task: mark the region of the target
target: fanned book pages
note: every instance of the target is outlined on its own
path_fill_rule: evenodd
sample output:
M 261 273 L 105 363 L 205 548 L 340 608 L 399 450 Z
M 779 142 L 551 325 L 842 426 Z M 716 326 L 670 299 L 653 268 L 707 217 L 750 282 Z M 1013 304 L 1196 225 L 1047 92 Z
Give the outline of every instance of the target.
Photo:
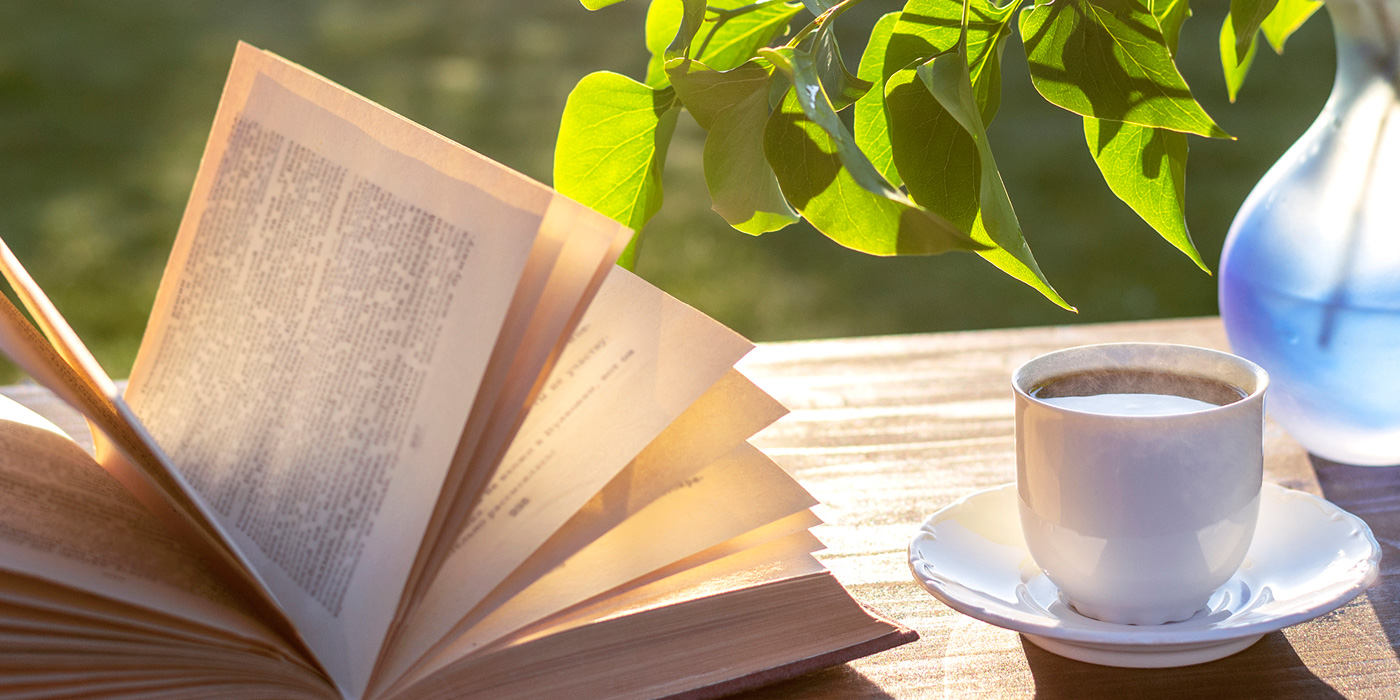
M 96 449 L 90 454 L 57 428 L 12 401 L 1 406 L 0 443 L 0 698 L 367 698 L 708 697 L 759 685 L 911 641 L 915 633 L 865 610 L 814 558 L 812 497 L 747 440 L 785 410 L 733 368 L 751 344 L 612 263 L 632 232 L 540 185 L 271 54 L 240 45 L 135 365 L 123 392 L 109 379 L 7 248 L 0 244 L 0 266 L 28 316 L 0 296 L 0 348 L 29 375 L 87 417 Z

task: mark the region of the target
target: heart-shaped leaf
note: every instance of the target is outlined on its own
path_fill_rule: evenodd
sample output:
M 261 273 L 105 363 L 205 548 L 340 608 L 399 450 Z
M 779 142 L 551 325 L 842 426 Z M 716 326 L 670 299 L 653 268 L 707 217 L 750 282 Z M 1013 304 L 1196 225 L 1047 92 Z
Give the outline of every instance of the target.
M 1165 239 L 1184 253 L 1203 270 L 1209 271 L 1190 237 L 1184 214 L 1184 182 L 1188 147 L 1186 135 L 1175 131 L 1085 117 L 1084 128 L 1088 147 L 1106 182 L 1118 198 L 1127 204 Z M 1181 26 L 1190 15 L 1186 0 L 1171 0 L 1154 4 L 1153 9 L 1169 49 L 1174 57 Z
M 1157 20 L 1140 0 L 1044 0 L 1020 14 L 1020 27 L 1034 87 L 1051 103 L 1083 116 L 1120 121 L 1219 138 L 1231 138 L 1200 108 L 1175 65 Z
M 804 112 L 808 120 L 826 132 L 845 169 L 856 183 L 870 192 L 882 197 L 905 200 L 904 194 L 886 180 L 874 167 L 855 142 L 854 137 L 846 127 L 826 93 L 818 74 L 817 61 L 810 48 L 760 49 L 760 56 L 766 59 L 792 82 L 794 99 Z
M 981 155 L 972 134 L 957 121 L 938 101 L 919 78 L 915 66 L 897 72 L 889 78 L 885 87 L 894 165 L 905 177 L 905 186 L 914 201 L 940 214 L 964 231 L 973 232 L 980 208 Z
M 966 136 L 950 136 L 943 141 L 953 145 L 970 139 L 975 148 L 979 170 L 966 176 L 976 178 L 976 211 L 970 232 L 974 241 L 990 247 L 978 253 L 1001 270 L 1039 291 L 1053 302 L 1069 310 L 1074 310 L 1047 282 L 1024 239 L 1018 221 L 996 165 L 973 91 L 966 57 L 960 45 L 956 50 L 945 52 L 918 66 L 914 72 L 942 111 L 937 113 L 942 130 L 961 129 Z M 920 196 L 915 191 L 914 165 L 901 159 L 900 140 L 895 140 L 896 162 L 917 202 Z M 950 170 L 945 168 L 942 182 L 950 182 Z M 898 72 L 888 84 L 897 87 Z M 892 122 L 897 137 L 900 132 L 896 122 Z M 887 101 L 893 94 L 887 86 Z
M 703 129 L 710 130 L 713 121 L 721 111 L 745 99 L 755 91 L 762 91 L 766 99 L 771 70 L 751 61 L 733 70 L 721 71 L 712 69 L 705 63 L 691 59 L 672 59 L 666 63 L 667 73 L 679 99 Z
M 958 44 L 962 23 L 962 2 L 947 0 L 908 0 L 893 31 L 882 70 L 882 78 L 887 79 L 897 71 L 926 61 L 933 56 L 952 49 Z M 1000 105 L 1001 58 L 1006 40 L 1011 34 L 1011 21 L 1020 0 L 1014 0 L 1001 7 L 991 0 L 969 0 L 965 49 L 975 97 L 985 126 L 990 124 Z
M 764 153 L 764 132 L 769 114 L 768 98 L 771 69 L 753 60 L 729 71 L 715 71 L 695 59 L 673 59 L 667 63 L 667 71 L 678 96 L 700 125 L 708 131 L 704 152 L 704 170 L 714 209 L 738 230 L 755 235 L 783 228 L 801 218 L 787 203 Z
M 781 229 L 801 219 L 783 195 L 778 181 L 765 155 L 764 139 L 769 113 L 766 82 L 739 101 L 719 111 L 712 120 L 704 150 L 704 171 L 714 210 L 736 229 L 754 235 Z
M 778 109 L 771 114 L 765 130 L 765 152 L 786 197 L 816 229 L 841 245 L 875 255 L 931 254 L 954 250 L 980 249 L 985 247 L 974 242 L 945 220 L 907 200 L 897 189 L 887 187 L 876 193 L 855 178 L 840 153 L 840 146 L 826 128 L 811 118 L 799 97 L 801 87 L 788 90 Z
M 1166 240 L 1184 253 L 1204 271 L 1210 271 L 1194 245 L 1184 220 L 1185 175 L 1188 147 L 1186 134 L 1124 123 L 1085 118 L 1084 129 L 1089 148 L 1110 189 Z
M 663 201 L 662 178 L 665 157 L 681 108 L 673 89 L 656 90 L 624 76 L 609 72 L 598 72 L 585 76 L 569 95 L 563 113 L 554 157 L 554 187 L 561 193 L 637 231 L 619 263 L 631 267 L 639 235 L 646 222 L 658 211 Z
M 884 87 L 887 76 L 882 74 L 889 41 L 899 17 L 900 12 L 892 12 L 881 17 L 872 28 L 869 39 L 858 68 L 858 76 L 875 86 L 856 102 L 854 113 L 854 134 L 857 145 L 869 158 L 877 170 L 897 187 L 902 181 L 893 162 L 888 121 L 885 104 Z

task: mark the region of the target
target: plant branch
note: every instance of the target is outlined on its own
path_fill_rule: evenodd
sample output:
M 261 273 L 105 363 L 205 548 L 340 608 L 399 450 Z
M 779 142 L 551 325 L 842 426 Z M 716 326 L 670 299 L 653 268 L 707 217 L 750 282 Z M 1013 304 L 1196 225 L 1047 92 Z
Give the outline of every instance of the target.
M 786 2 L 786 0 L 762 0 L 744 6 L 730 9 L 719 8 L 707 5 L 706 12 L 713 14 L 716 18 L 694 54 L 696 58 L 702 56 L 719 29 L 730 20 L 757 10 L 772 3 Z
M 825 11 L 795 35 L 784 47 L 789 48 L 795 48 L 802 40 L 815 31 L 856 5 L 865 0 L 841 0 L 843 1 Z
M 693 54 L 697 59 L 703 56 L 708 46 L 718 30 L 731 18 L 727 15 L 720 15 L 716 22 L 712 25 L 698 48 Z
M 722 20 L 726 20 L 743 15 L 758 9 L 773 2 L 782 2 L 785 0 L 765 0 L 736 8 L 728 9 L 707 6 L 706 11 L 712 13 Z

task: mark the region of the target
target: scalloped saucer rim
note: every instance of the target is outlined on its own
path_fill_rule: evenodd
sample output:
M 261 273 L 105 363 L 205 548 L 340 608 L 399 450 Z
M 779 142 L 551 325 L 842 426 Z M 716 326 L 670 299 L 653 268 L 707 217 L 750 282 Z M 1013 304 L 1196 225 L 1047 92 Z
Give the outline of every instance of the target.
M 1026 553 L 1017 513 L 1015 483 L 972 492 L 929 516 L 909 544 L 909 563 L 915 582 L 957 612 L 1024 634 L 1033 643 L 1054 653 L 1092 663 L 1115 666 L 1162 667 L 1202 663 L 1239 652 L 1267 634 L 1335 610 L 1364 591 L 1379 575 L 1380 547 L 1364 520 L 1319 497 L 1266 483 L 1262 492 L 1259 528 L 1241 569 L 1213 595 L 1205 608 L 1187 621 L 1151 626 L 1120 625 L 1087 618 L 1074 611 Z

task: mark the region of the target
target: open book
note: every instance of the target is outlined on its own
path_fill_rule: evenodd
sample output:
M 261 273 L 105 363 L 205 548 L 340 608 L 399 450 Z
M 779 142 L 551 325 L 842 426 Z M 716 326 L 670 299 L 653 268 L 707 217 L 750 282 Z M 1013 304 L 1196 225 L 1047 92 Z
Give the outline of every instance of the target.
M 834 664 L 911 640 L 914 633 L 868 612 L 814 559 L 812 497 L 746 440 L 785 411 L 733 368 L 750 343 L 612 263 L 632 232 L 544 187 L 275 56 L 241 44 L 136 363 L 124 392 L 108 378 L 6 247 L 0 244 L 0 266 L 29 317 L 0 295 L 0 348 L 33 378 L 87 417 L 95 446 L 91 455 L 50 423 L 10 401 L 0 422 L 0 697 L 445 698 L 713 696 Z

